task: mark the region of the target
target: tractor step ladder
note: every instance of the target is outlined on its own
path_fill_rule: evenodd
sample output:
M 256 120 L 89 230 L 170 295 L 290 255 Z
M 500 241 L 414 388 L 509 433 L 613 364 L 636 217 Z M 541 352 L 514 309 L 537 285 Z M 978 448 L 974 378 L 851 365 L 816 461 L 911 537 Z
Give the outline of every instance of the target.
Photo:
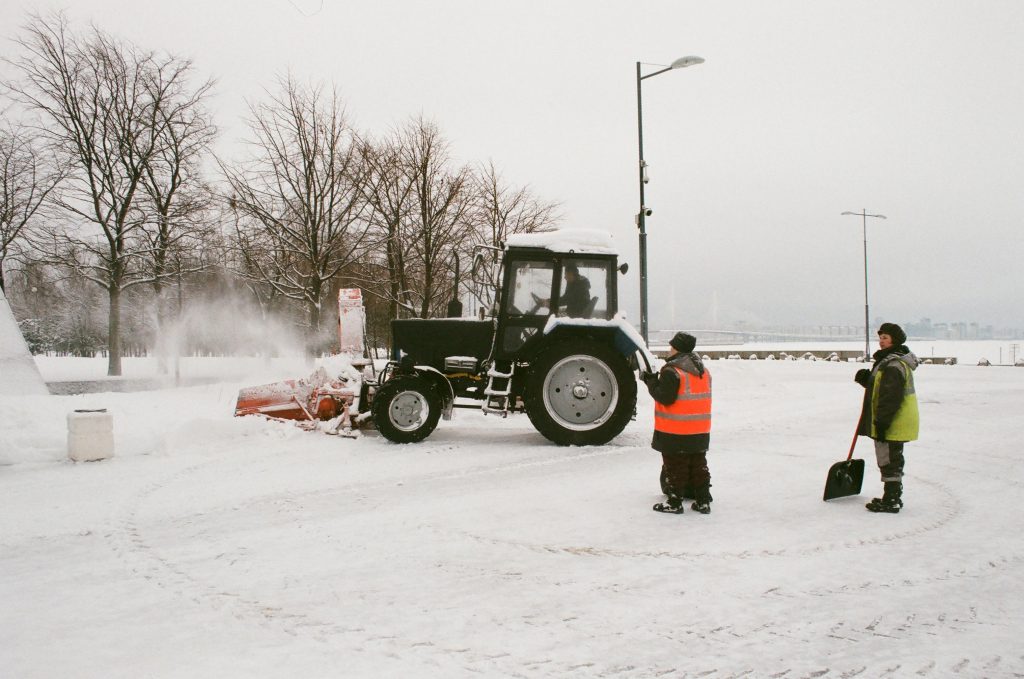
M 506 418 L 510 410 L 511 388 L 511 382 L 514 371 L 514 364 L 510 361 L 494 361 L 488 371 L 488 382 L 484 392 L 486 398 L 481 408 L 484 413 L 498 414 Z

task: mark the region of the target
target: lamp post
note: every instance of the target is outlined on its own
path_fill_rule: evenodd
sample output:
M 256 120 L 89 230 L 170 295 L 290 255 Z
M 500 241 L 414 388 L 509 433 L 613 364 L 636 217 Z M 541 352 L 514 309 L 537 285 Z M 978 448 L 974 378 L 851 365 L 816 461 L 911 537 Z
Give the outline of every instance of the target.
M 866 221 L 867 217 L 886 219 L 885 215 L 877 214 L 868 214 L 864 208 L 861 212 L 857 212 L 845 211 L 840 214 L 843 216 L 861 216 L 862 220 L 864 253 L 864 284 L 865 306 L 865 360 L 869 359 L 871 355 L 870 348 L 870 330 L 868 296 L 868 277 L 867 254 Z
M 640 310 L 641 334 L 646 346 L 648 342 L 648 315 L 646 237 L 646 218 L 652 211 L 645 206 L 645 185 L 648 180 L 643 151 L 642 94 L 642 81 L 671 70 L 683 68 L 704 63 L 704 58 L 696 56 L 687 56 L 675 60 L 668 66 L 646 75 L 642 75 L 642 62 L 636 62 L 637 105 L 638 113 L 639 168 L 639 186 L 640 208 L 636 218 L 636 223 L 639 230 L 640 290 Z

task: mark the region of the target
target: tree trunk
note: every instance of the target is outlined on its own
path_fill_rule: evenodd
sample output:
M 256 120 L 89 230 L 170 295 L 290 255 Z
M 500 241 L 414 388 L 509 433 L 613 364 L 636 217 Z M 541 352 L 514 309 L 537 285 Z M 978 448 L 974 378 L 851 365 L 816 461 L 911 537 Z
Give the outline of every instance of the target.
M 316 353 L 317 345 L 320 339 L 319 334 L 320 328 L 321 310 L 320 306 L 317 302 L 309 301 L 309 327 L 305 350 L 308 357 L 315 357 Z
M 388 304 L 388 320 L 394 319 L 398 319 L 399 299 L 399 294 L 402 289 L 399 283 L 398 272 L 399 266 L 397 260 L 396 248 L 394 244 L 393 238 L 389 237 L 386 241 L 386 255 L 390 285 L 390 296 Z
M 431 298 L 433 294 L 434 286 L 434 277 L 433 268 L 429 260 L 424 268 L 423 299 L 421 306 L 420 317 L 425 319 L 429 317 Z
M 108 376 L 122 376 L 120 328 L 120 289 L 112 285 L 109 289 L 108 341 Z

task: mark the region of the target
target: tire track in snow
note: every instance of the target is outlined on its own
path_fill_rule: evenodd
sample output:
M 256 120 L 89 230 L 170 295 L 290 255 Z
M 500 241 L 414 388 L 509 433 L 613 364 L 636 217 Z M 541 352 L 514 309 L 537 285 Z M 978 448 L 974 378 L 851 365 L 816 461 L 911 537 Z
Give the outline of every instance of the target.
M 676 667 L 661 670 L 643 665 L 608 666 L 490 653 L 462 646 L 440 645 L 429 640 L 397 636 L 317 618 L 203 582 L 189 571 L 188 565 L 160 555 L 146 540 L 145 525 L 138 516 L 150 497 L 224 458 L 220 456 L 180 470 L 164 479 L 144 486 L 127 505 L 118 533 L 110 538 L 134 573 L 179 596 L 289 635 L 328 641 L 344 638 L 347 646 L 360 653 L 412 655 L 434 665 L 439 658 L 472 673 L 498 673 L 508 676 L 556 676 L 625 677 L 679 675 Z M 944 484 L 914 476 L 915 480 L 934 487 L 947 499 L 934 521 L 866 539 L 824 543 L 807 547 L 692 554 L 658 550 L 642 551 L 555 544 L 549 545 L 502 539 L 430 526 L 429 530 L 458 535 L 484 545 L 496 545 L 578 557 L 668 559 L 716 559 L 720 561 L 820 556 L 839 549 L 852 549 L 927 536 L 958 517 L 963 509 L 957 496 Z M 1009 666 L 999 656 L 986 658 L 964 657 L 952 662 L 934 660 L 918 664 L 809 670 L 782 670 L 771 676 L 789 677 L 836 676 L 997 676 L 1019 666 L 1022 659 L 1009 659 Z M 855 644 L 881 639 L 905 639 L 916 634 L 931 635 L 943 630 L 991 624 L 948 612 L 915 619 L 877 618 L 864 625 L 832 625 L 829 637 Z M 706 630 L 692 627 L 677 630 L 670 641 L 699 641 L 724 654 L 737 639 L 761 636 L 769 643 L 774 638 L 800 644 L 814 641 L 822 629 L 810 625 L 773 623 L 748 630 L 730 624 Z M 606 446 L 563 457 L 541 455 L 492 467 L 481 466 L 429 473 L 404 481 L 428 485 L 448 480 L 494 475 L 631 452 L 635 447 Z M 778 589 L 762 593 L 762 597 L 832 597 L 891 587 L 912 587 L 986 575 L 985 565 L 921 578 L 789 591 Z M 232 504 L 232 508 L 251 508 L 279 501 L 299 501 L 394 487 L 394 479 L 319 489 L 302 493 L 282 492 Z M 686 667 L 684 676 L 760 676 L 753 670 L 727 671 L 720 666 L 701 669 L 699 662 Z M 989 568 L 1017 568 L 1021 559 L 1016 553 L 993 558 Z M 593 631 L 570 622 L 564 624 L 578 635 L 595 639 Z M 450 449 L 449 443 L 416 450 L 428 454 Z
M 159 480 L 146 484 L 127 501 L 120 511 L 115 529 L 105 535 L 109 545 L 131 574 L 172 595 L 227 614 L 241 622 L 253 622 L 266 629 L 272 629 L 292 637 L 305 636 L 320 642 L 327 642 L 340 636 L 347 639 L 353 651 L 388 656 L 411 652 L 453 659 L 467 672 L 481 672 L 479 668 L 492 666 L 508 654 L 439 645 L 430 640 L 383 634 L 358 626 L 347 626 L 301 613 L 289 611 L 286 607 L 209 583 L 192 574 L 186 565 L 161 555 L 146 539 L 139 515 L 149 497 L 227 458 L 232 452 L 228 451 L 183 468 Z M 503 473 L 520 469 L 570 463 L 582 459 L 627 453 L 631 448 L 615 446 L 593 447 L 569 456 L 532 458 L 494 467 L 477 467 L 466 470 L 435 472 L 416 479 L 425 482 Z M 352 484 L 302 493 L 284 492 L 233 504 L 235 510 L 286 500 L 291 501 L 394 486 L 394 479 L 366 484 Z M 544 666 L 552 661 L 516 659 L 514 666 Z M 198 516 L 208 515 L 210 511 L 175 519 L 172 524 L 188 523 Z M 431 453 L 451 446 L 440 444 L 417 452 Z M 252 460 L 274 457 L 276 452 L 268 451 Z
M 795 549 L 791 548 L 708 552 L 682 552 L 667 550 L 630 550 L 574 545 L 543 544 L 517 540 L 510 540 L 464 531 L 428 526 L 439 533 L 453 533 L 480 543 L 519 548 L 541 553 L 561 553 L 583 556 L 631 558 L 675 559 L 683 561 L 724 560 L 760 558 L 772 558 L 798 556 L 803 557 L 814 556 L 841 549 L 855 549 L 923 536 L 945 526 L 958 516 L 961 510 L 961 505 L 955 494 L 945 485 L 935 481 L 914 477 L 919 481 L 935 488 L 948 498 L 948 504 L 943 505 L 939 516 L 935 519 L 901 531 L 897 531 L 878 536 L 840 542 L 832 542 Z
M 403 484 L 422 484 L 486 476 L 495 476 L 508 472 L 573 463 L 582 460 L 626 454 L 636 450 L 635 446 L 606 445 L 585 448 L 570 448 L 575 452 L 571 455 L 552 456 L 541 453 L 536 456 L 494 466 L 478 465 L 456 470 L 444 470 L 400 479 Z M 249 508 L 287 499 L 292 501 L 314 499 L 341 495 L 365 493 L 375 490 L 395 488 L 396 478 L 389 478 L 385 480 L 351 483 L 303 492 L 283 491 L 273 494 L 266 494 L 236 503 L 238 508 Z M 451 444 L 430 446 L 417 444 L 416 454 L 428 455 L 451 449 Z M 551 447 L 556 451 L 564 451 L 568 449 Z
M 147 498 L 167 487 L 222 459 L 223 454 L 186 467 L 160 480 L 147 484 L 131 497 L 122 509 L 117 528 L 105 536 L 130 573 L 147 581 L 154 586 L 197 604 L 210 606 L 216 610 L 225 611 L 237 619 L 255 619 L 261 622 L 277 622 L 286 633 L 294 636 L 296 625 L 309 624 L 303 615 L 285 615 L 277 608 L 255 599 L 251 599 L 204 582 L 190 574 L 184 566 L 163 556 L 147 542 L 140 527 L 139 513 Z

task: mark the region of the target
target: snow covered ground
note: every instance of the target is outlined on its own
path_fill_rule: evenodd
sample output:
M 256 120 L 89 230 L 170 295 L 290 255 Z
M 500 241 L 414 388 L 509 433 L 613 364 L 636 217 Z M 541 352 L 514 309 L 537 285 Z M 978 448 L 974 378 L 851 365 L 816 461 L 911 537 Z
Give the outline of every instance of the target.
M 852 380 L 855 365 L 820 362 L 714 361 L 715 423 L 710 458 L 715 501 L 710 516 L 655 514 L 660 460 L 650 448 L 651 400 L 643 393 L 637 420 L 609 446 L 557 448 L 535 433 L 525 415 L 500 420 L 462 409 L 421 445 L 398 446 L 369 433 L 355 441 L 304 432 L 288 424 L 231 416 L 237 388 L 256 379 L 307 374 L 285 362 L 194 364 L 182 374 L 231 376 L 213 384 L 135 393 L 0 397 L 0 677 L 657 677 L 918 677 L 1011 677 L 1024 675 L 1024 540 L 1021 529 L 1024 368 L 976 366 L 963 357 L 959 366 L 924 365 L 916 372 L 924 436 L 907 448 L 906 508 L 898 515 L 871 515 L 862 504 L 881 489 L 869 444 L 862 440 L 855 454 L 868 460 L 863 494 L 822 503 L 826 470 L 847 454 L 862 391 Z M 102 462 L 74 464 L 66 460 L 66 413 L 98 406 L 113 412 L 117 456 Z M 68 358 L 38 361 L 45 379 L 89 379 L 103 373 Z M 126 372 L 149 370 L 128 360 Z

